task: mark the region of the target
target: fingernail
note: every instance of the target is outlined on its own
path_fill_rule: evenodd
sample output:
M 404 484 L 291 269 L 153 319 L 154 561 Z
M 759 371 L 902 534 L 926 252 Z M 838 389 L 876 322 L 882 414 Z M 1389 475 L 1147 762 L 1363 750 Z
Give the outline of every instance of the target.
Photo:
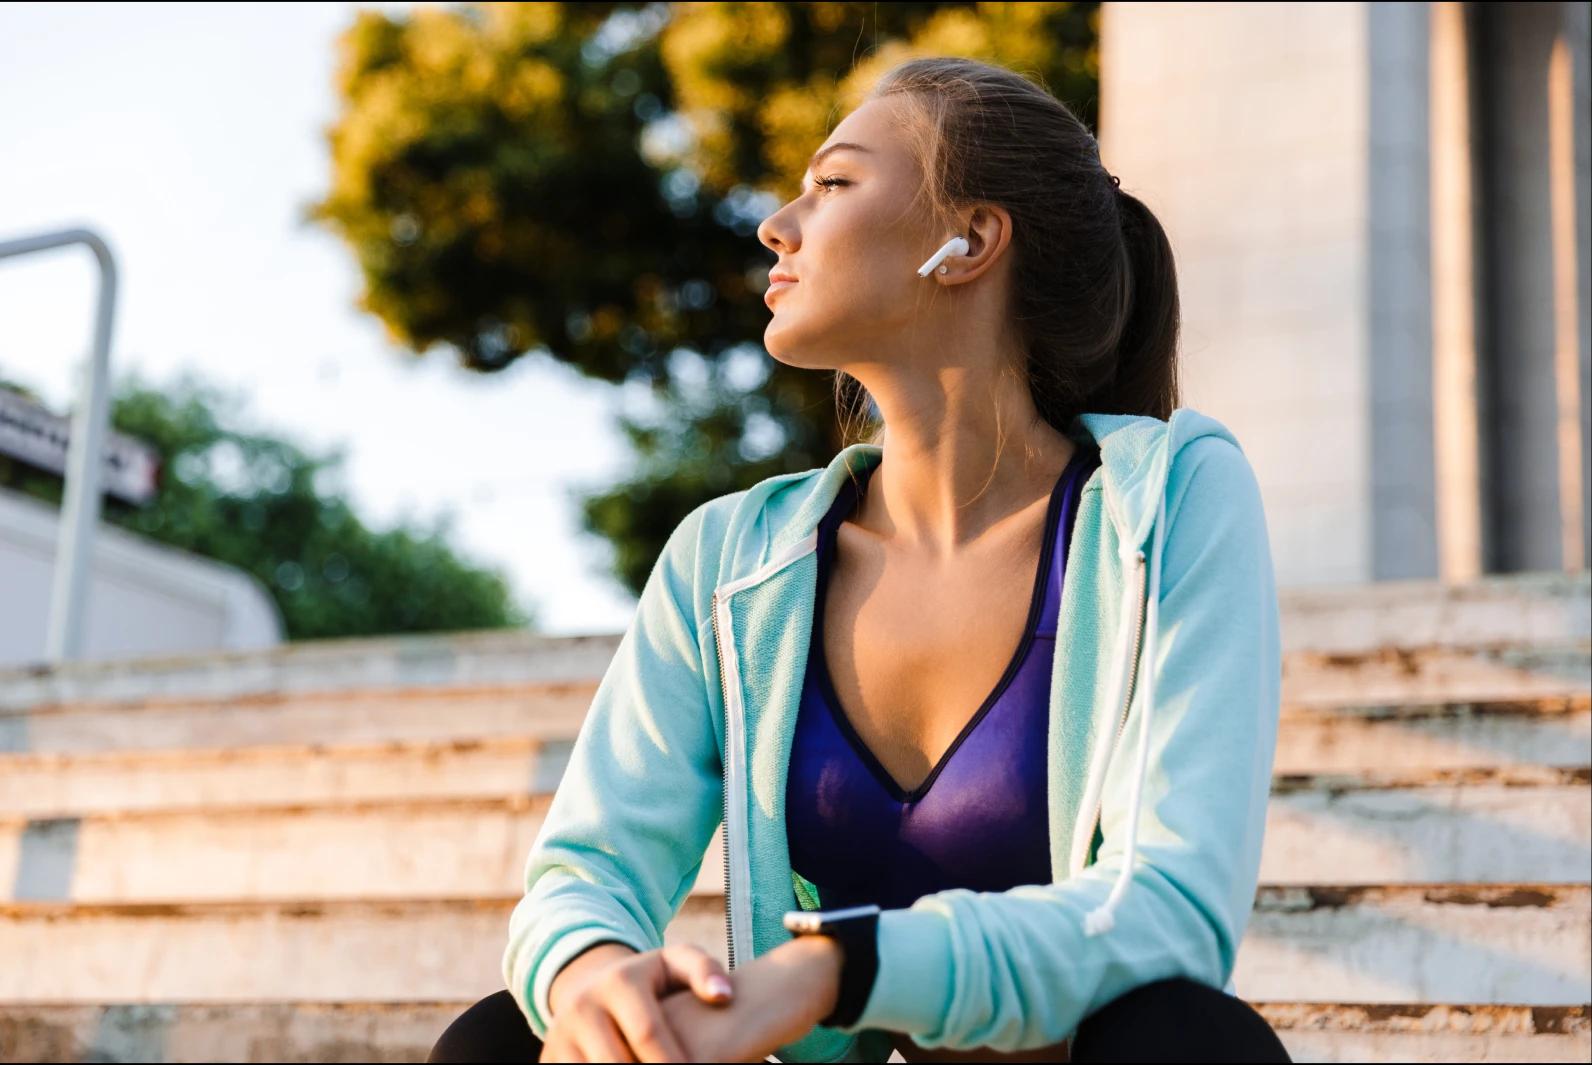
M 728 980 L 720 976 L 713 976 L 708 979 L 707 984 L 710 994 L 722 997 L 728 996 L 732 994 L 732 986 Z

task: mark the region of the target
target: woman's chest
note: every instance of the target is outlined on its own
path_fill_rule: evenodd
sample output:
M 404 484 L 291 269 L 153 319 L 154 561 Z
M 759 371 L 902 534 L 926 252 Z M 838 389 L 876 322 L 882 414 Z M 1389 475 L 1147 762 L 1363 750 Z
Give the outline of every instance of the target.
M 1019 666 L 1034 619 L 1035 559 L 1015 564 L 1010 558 L 944 572 L 904 567 L 885 568 L 838 561 L 830 577 L 820 630 L 823 660 L 837 706 L 856 735 L 903 791 L 916 791 L 980 709 L 986 707 Z

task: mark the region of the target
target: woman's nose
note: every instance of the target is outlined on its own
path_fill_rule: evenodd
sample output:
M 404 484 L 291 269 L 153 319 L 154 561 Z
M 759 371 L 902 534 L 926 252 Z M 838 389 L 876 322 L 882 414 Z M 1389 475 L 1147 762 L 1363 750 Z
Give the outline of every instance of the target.
M 757 235 L 760 241 L 771 250 L 788 254 L 792 249 L 793 242 L 787 230 L 783 216 L 786 207 L 781 207 L 762 221 L 757 228 Z

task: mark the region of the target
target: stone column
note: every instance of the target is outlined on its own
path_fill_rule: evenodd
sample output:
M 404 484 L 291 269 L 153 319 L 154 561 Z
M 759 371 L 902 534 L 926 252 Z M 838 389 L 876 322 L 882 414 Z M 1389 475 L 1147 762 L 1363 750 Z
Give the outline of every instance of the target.
M 1279 583 L 1294 584 L 1437 576 L 1428 173 L 1428 15 L 1426 4 L 1107 4 L 1102 7 L 1100 133 L 1105 164 L 1163 220 L 1176 254 L 1183 308 L 1184 402 L 1222 420 L 1238 437 L 1262 484 Z

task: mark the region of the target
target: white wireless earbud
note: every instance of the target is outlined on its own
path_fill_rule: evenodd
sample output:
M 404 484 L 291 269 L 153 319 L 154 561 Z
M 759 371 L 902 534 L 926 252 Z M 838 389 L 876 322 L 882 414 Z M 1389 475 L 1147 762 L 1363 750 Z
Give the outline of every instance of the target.
M 918 276 L 926 276 L 946 258 L 952 255 L 966 255 L 969 250 L 969 244 L 962 236 L 956 236 L 947 241 L 936 253 L 917 270 Z

